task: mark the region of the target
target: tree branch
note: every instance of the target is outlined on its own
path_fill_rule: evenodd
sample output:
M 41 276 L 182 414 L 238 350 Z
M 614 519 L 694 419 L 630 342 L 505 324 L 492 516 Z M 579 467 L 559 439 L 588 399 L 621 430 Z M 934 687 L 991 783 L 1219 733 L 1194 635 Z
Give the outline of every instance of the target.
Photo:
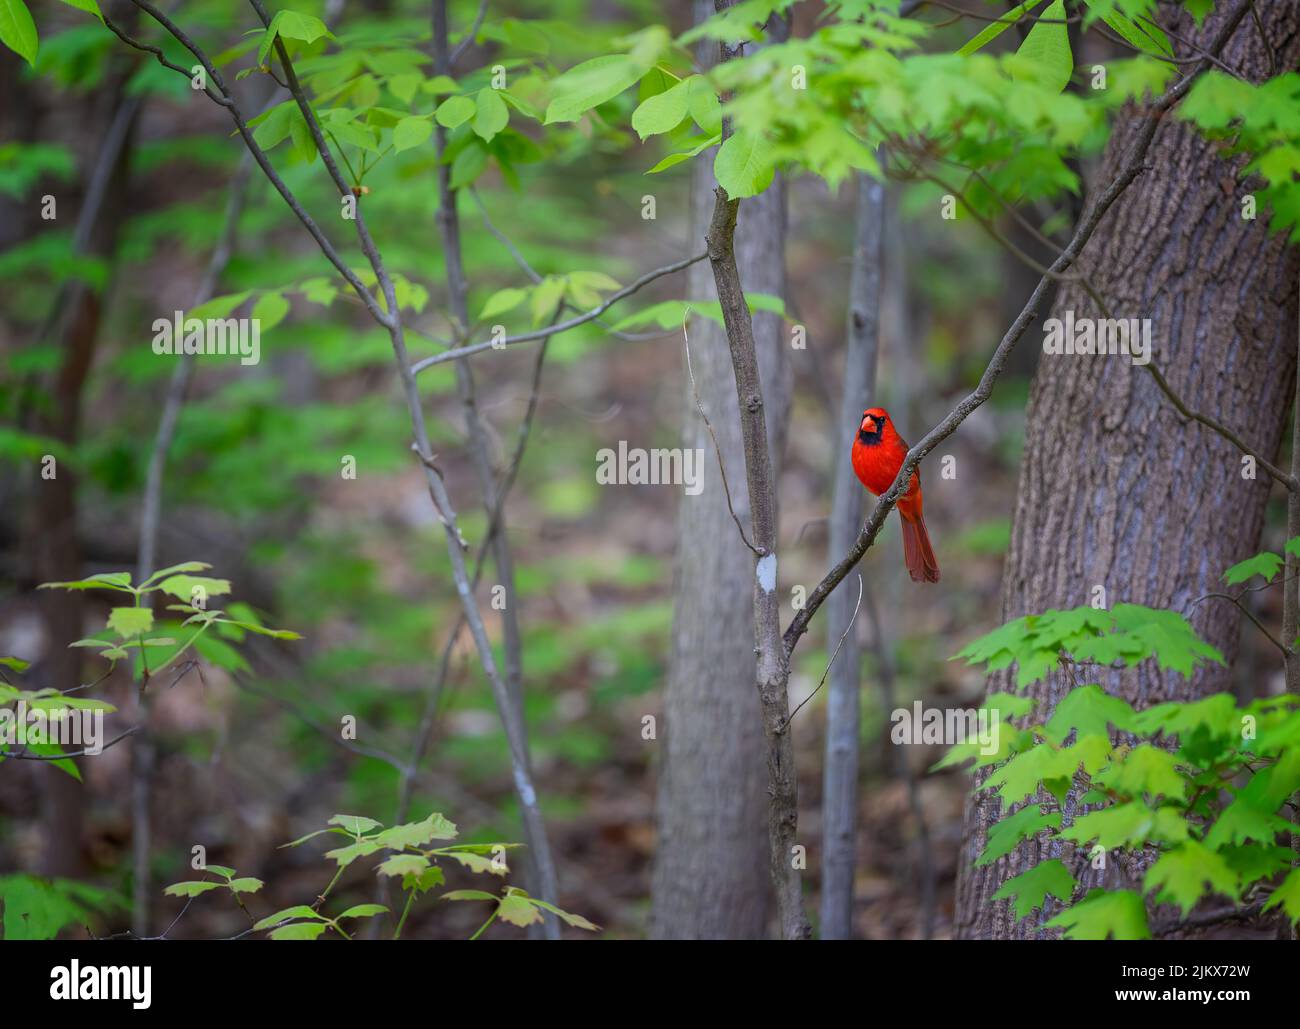
M 659 268 L 645 274 L 632 283 L 607 297 L 601 304 L 582 315 L 544 328 L 505 338 L 497 342 L 489 341 L 455 348 L 418 361 L 412 366 L 416 374 L 430 367 L 469 356 L 490 349 L 499 349 L 503 347 L 550 337 L 596 319 L 616 303 L 635 293 L 649 283 L 665 276 L 685 269 L 705 258 L 707 253 L 700 254 Z
M 1147 108 L 1145 121 L 1136 133 L 1121 171 L 1083 215 L 1073 238 L 1042 277 L 1023 308 L 995 350 L 975 390 L 968 395 L 909 452 L 892 487 L 880 496 L 854 546 L 810 593 L 806 607 L 796 615 L 783 635 L 787 659 L 806 630 L 810 621 L 832 591 L 855 566 L 874 543 L 883 524 L 920 461 L 956 430 L 967 417 L 987 400 L 1014 347 L 1036 317 L 1053 277 L 1065 271 L 1075 262 L 1107 211 L 1144 169 L 1143 163 L 1162 116 L 1187 94 L 1195 80 L 1210 64 L 1204 59 Z M 1220 51 L 1245 16 L 1252 0 L 1242 0 L 1225 21 L 1208 50 Z

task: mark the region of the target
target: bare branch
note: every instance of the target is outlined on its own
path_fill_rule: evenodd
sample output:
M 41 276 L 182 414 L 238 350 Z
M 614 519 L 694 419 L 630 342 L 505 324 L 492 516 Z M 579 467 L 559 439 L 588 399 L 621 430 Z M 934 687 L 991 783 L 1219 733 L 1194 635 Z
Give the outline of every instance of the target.
M 761 557 L 762 553 L 749 539 L 735 511 L 722 454 L 714 429 L 703 407 L 691 363 L 690 349 L 685 317 L 682 328 L 687 369 L 696 406 L 713 441 L 728 508 L 741 539 L 752 552 Z
M 632 283 L 607 297 L 601 304 L 582 315 L 544 328 L 505 338 L 498 341 L 488 341 L 452 349 L 416 362 L 412 367 L 416 374 L 430 367 L 469 356 L 490 349 L 500 349 L 506 346 L 543 339 L 594 320 L 615 304 L 638 291 L 646 285 L 665 276 L 685 269 L 705 258 L 707 253 L 703 252 L 692 257 L 659 268 L 645 274 Z
M 123 740 L 136 734 L 141 731 L 142 726 L 135 726 L 122 733 L 95 751 L 87 749 L 50 755 L 41 755 L 31 754 L 24 751 L 14 751 L 0 750 L 0 757 L 17 760 L 40 761 L 57 761 L 80 756 L 96 756 Z

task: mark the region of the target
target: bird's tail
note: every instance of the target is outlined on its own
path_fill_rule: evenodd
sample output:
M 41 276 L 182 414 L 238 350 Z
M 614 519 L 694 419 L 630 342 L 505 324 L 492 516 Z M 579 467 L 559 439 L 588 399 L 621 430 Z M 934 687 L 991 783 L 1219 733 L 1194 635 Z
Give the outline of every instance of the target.
M 900 511 L 905 560 L 912 582 L 938 582 L 940 578 L 939 569 L 923 518 L 919 515 L 910 519 Z

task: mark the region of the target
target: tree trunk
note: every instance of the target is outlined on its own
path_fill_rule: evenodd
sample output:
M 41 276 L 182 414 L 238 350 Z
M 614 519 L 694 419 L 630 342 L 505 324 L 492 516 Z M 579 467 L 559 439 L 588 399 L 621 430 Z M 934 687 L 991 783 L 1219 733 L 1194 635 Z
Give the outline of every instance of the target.
M 1190 602 L 1217 587 L 1224 568 L 1256 552 L 1270 486 L 1268 477 L 1245 478 L 1240 454 L 1219 435 L 1178 415 L 1150 376 L 1125 356 L 1042 355 L 1032 391 L 1012 539 L 1003 585 L 1003 619 L 1092 602 L 1095 587 L 1105 587 L 1107 607 L 1124 601 L 1179 610 L 1231 663 L 1237 647 L 1241 616 L 1231 604 Z M 1276 454 L 1286 423 L 1294 382 L 1297 254 L 1267 230 L 1267 215 L 1243 220 L 1236 163 L 1221 159 L 1218 149 L 1171 116 L 1157 130 L 1143 176 L 1115 203 L 1079 265 L 1117 318 L 1150 318 L 1153 359 L 1188 406 L 1231 428 L 1263 454 Z M 990 826 L 1003 814 L 993 794 L 982 791 L 968 806 L 959 874 L 956 933 L 967 938 L 1033 938 L 1042 917 L 1016 922 L 1007 902 L 990 899 L 1003 881 L 1040 861 L 1043 849 L 1031 841 L 992 866 L 973 868 Z M 1228 688 L 1229 670 L 1211 665 L 1189 680 L 1145 666 L 1101 676 L 1102 687 L 1139 707 L 1197 697 Z M 1292 67 L 1300 56 L 1300 8 L 1281 0 L 1256 5 L 1279 68 Z M 1249 18 L 1224 48 L 1223 62 L 1260 82 L 1270 74 L 1270 58 Z M 1097 178 L 1103 185 L 1113 178 L 1140 118 L 1120 117 Z M 1081 288 L 1067 284 L 1056 301 L 1053 316 L 1106 317 Z M 1027 690 L 1047 712 L 1070 687 L 1057 672 Z M 1223 21 L 1217 12 L 1197 31 L 1184 16 L 1175 30 L 1203 45 Z M 1082 886 L 1117 886 L 1125 870 L 1083 868 Z M 1014 680 L 1004 672 L 989 677 L 989 692 L 1012 689 Z
M 856 631 L 846 631 L 856 614 L 857 576 L 850 575 L 826 601 L 828 658 L 843 635 L 843 647 L 830 668 L 823 787 L 823 836 L 821 932 L 822 939 L 849 939 L 852 935 L 853 888 L 856 866 L 859 747 L 861 724 L 859 695 L 860 653 Z M 845 361 L 837 435 L 833 439 L 851 438 L 861 412 L 875 402 L 883 254 L 884 186 L 861 172 L 855 179 L 858 189 L 855 239 L 849 287 Z M 828 542 L 828 564 L 833 564 L 853 545 L 864 520 L 865 493 L 852 468 L 849 446 L 841 446 L 835 455 L 833 495 Z
M 711 439 L 697 409 L 683 368 L 686 387 L 683 447 L 703 449 L 705 487 L 698 497 L 683 496 L 679 512 L 672 645 L 660 738 L 663 744 L 658 803 L 658 840 L 650 934 L 659 938 L 754 938 L 766 935 L 770 894 L 768 861 L 765 745 L 754 685 L 753 556 L 740 539 L 729 511 Z M 736 514 L 751 532 L 738 404 L 726 335 L 716 323 L 696 317 L 690 329 L 691 360 L 700 399 L 718 438 Z M 736 233 L 738 267 L 748 292 L 784 296 L 785 189 L 779 180 L 763 194 L 745 201 Z M 779 461 L 789 420 L 791 383 L 781 319 L 758 311 L 753 318 L 773 461 Z M 712 160 L 702 157 L 695 164 L 692 183 L 692 240 L 702 241 L 714 207 Z M 709 264 L 700 262 L 689 273 L 689 298 L 703 300 L 717 297 Z

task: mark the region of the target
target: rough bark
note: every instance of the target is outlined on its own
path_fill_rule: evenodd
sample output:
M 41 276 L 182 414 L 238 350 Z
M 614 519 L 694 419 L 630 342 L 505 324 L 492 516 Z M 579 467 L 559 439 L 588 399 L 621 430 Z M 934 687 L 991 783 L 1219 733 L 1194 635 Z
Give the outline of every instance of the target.
M 653 883 L 652 935 L 662 938 L 755 938 L 766 934 L 770 893 L 767 862 L 765 766 L 761 720 L 754 696 L 753 560 L 731 519 L 708 432 L 696 409 L 683 366 L 685 416 L 682 446 L 701 449 L 705 456 L 705 487 L 698 497 L 683 496 L 679 510 L 672 643 L 660 738 L 663 744 L 658 799 L 658 848 Z M 745 465 L 736 392 L 725 334 L 715 323 L 697 317 L 690 328 L 692 367 L 702 403 L 716 432 L 738 517 L 749 533 L 750 506 L 743 482 Z M 736 258 L 747 290 L 784 296 L 785 191 L 781 181 L 747 202 L 736 233 Z M 767 409 L 766 423 L 774 470 L 778 476 L 791 402 L 791 383 L 782 324 L 777 316 L 761 312 L 754 315 L 754 331 Z M 692 240 L 703 239 L 714 207 L 712 161 L 698 160 L 692 179 Z M 689 271 L 690 298 L 704 300 L 716 297 L 712 270 L 698 263 Z
M 1238 644 L 1239 614 L 1232 605 L 1189 602 L 1214 588 L 1224 568 L 1256 551 L 1270 480 L 1243 478 L 1240 454 L 1220 436 L 1179 416 L 1148 374 L 1122 357 L 1042 356 L 1031 395 L 1012 540 L 1003 585 L 1003 621 L 1028 613 L 1089 603 L 1094 586 L 1105 586 L 1107 603 L 1132 602 L 1184 611 L 1199 634 L 1232 660 Z M 1267 231 L 1266 218 L 1242 220 L 1235 165 L 1175 118 L 1165 118 L 1155 132 L 1144 174 L 1111 209 L 1079 264 L 1117 317 L 1151 318 L 1154 358 L 1184 401 L 1235 430 L 1262 454 L 1275 454 L 1287 421 L 1295 371 L 1296 253 Z M 975 793 L 967 812 L 957 898 L 957 935 L 978 938 L 1033 938 L 1038 918 L 1016 923 L 1006 902 L 990 899 L 1003 881 L 1038 862 L 1046 849 L 1031 843 L 990 867 L 972 868 L 990 825 L 1002 815 L 990 793 Z M 1101 677 L 1103 687 L 1141 707 L 1168 700 L 1193 698 L 1227 687 L 1228 671 L 1213 665 L 1186 679 L 1145 667 Z M 1255 5 L 1281 66 L 1292 67 L 1300 53 L 1300 9 L 1279 0 Z M 1247 18 L 1221 55 L 1226 64 L 1259 81 L 1269 74 L 1269 54 Z M 1120 118 L 1096 180 L 1111 181 L 1143 119 L 1130 113 Z M 1082 289 L 1070 284 L 1057 299 L 1054 316 L 1105 317 Z M 1058 673 L 1027 690 L 1049 710 L 1070 687 Z M 1117 885 L 1127 871 L 1112 861 L 1106 873 L 1083 869 L 1083 886 Z M 1220 11 L 1198 30 L 1187 23 L 1175 28 L 1204 46 L 1224 21 Z M 989 678 L 990 693 L 1011 686 L 1002 672 Z
M 87 100 L 83 114 L 88 124 L 108 124 L 89 158 L 72 245 L 75 252 L 108 259 L 114 251 L 125 208 L 104 198 L 124 196 L 139 99 L 122 99 L 128 68 L 120 64 L 97 93 Z M 76 278 L 62 284 L 40 338 L 58 344 L 63 355 L 47 386 L 50 406 L 32 411 L 30 431 L 61 441 L 70 452 L 76 448 L 80 433 L 84 390 L 100 332 L 105 300 L 103 293 Z M 33 499 L 26 525 L 23 552 L 31 555 L 30 578 L 36 583 L 80 578 L 84 570 L 78 540 L 77 477 L 70 462 L 59 460 L 53 479 L 42 478 L 39 463 L 32 469 Z M 67 645 L 83 636 L 85 597 L 74 591 L 49 590 L 39 597 L 46 651 L 32 674 L 40 686 L 66 690 L 80 685 L 81 652 Z M 82 835 L 85 795 L 80 783 L 58 771 L 43 778 L 46 843 L 41 868 L 45 875 L 75 877 L 82 871 Z M 67 205 L 70 198 L 60 197 L 60 204 Z

